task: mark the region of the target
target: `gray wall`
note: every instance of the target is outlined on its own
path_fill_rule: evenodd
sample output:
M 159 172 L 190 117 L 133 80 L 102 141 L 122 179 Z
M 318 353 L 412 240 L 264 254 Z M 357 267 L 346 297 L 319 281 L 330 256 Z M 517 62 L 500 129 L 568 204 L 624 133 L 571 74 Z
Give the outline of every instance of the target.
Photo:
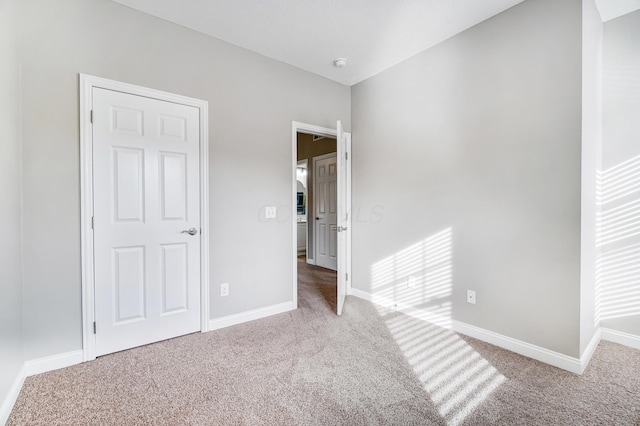
M 597 324 L 595 309 L 597 251 L 596 246 L 596 225 L 598 206 L 596 198 L 597 188 L 597 171 L 601 169 L 602 155 L 602 70 L 603 24 L 594 0 L 583 0 L 583 12 L 582 80 L 582 195 L 581 250 L 582 256 L 581 269 L 580 316 L 581 321 L 580 346 L 580 354 L 584 353 L 596 332 Z
M 78 87 L 78 73 L 85 73 L 207 100 L 210 110 L 211 313 L 213 319 L 291 300 L 292 266 L 291 185 L 291 120 L 333 128 L 337 119 L 350 123 L 350 88 L 105 0 L 24 0 L 22 77 L 24 168 L 24 293 L 26 358 L 31 359 L 81 349 L 80 234 Z M 278 211 L 288 213 L 276 220 L 264 221 L 264 205 L 287 206 Z M 230 296 L 219 298 L 220 282 L 230 282 Z
M 581 115 L 581 0 L 528 0 L 352 88 L 353 154 L 353 288 L 383 294 L 401 303 L 442 314 L 450 313 L 454 319 L 569 355 L 579 356 L 580 337 Z M 407 291 L 407 274 L 418 275 L 420 287 Z M 466 289 L 477 290 L 477 305 L 465 303 Z M 445 231 L 438 245 L 427 238 Z
M 640 282 L 637 277 L 640 270 L 640 252 L 637 246 L 640 242 L 640 153 L 640 10 L 604 23 L 603 97 L 604 101 L 603 164 L 603 185 L 602 192 L 606 202 L 602 205 L 603 222 L 601 246 L 602 253 L 601 290 L 609 297 L 602 301 L 601 326 L 640 336 Z M 615 213 L 625 209 L 628 216 Z
M 0 404 L 4 401 L 10 387 L 18 375 L 23 363 L 22 314 L 21 211 L 20 188 L 19 69 L 17 0 L 0 0 L 0 117 L 0 193 Z

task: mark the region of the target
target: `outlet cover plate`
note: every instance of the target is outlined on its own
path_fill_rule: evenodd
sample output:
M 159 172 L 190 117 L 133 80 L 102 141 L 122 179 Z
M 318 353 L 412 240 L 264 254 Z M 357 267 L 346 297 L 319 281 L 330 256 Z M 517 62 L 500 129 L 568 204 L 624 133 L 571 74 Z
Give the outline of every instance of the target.
M 467 290 L 467 302 L 471 304 L 476 304 L 476 292 L 472 290 Z

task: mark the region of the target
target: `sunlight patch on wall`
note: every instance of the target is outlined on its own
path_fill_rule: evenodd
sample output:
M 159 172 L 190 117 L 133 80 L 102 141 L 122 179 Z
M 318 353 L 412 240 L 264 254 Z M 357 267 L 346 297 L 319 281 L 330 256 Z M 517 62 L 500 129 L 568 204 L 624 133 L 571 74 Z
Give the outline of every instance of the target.
M 635 315 L 640 315 L 640 243 L 625 248 L 603 253 L 597 263 L 596 314 L 596 321 Z
M 597 217 L 597 245 L 600 251 L 596 265 L 596 311 L 595 320 L 596 324 L 603 320 L 636 315 L 640 315 L 640 155 L 597 174 L 597 200 L 600 210 Z
M 394 308 L 413 311 L 412 315 L 444 327 L 451 328 L 452 264 L 452 229 L 448 228 L 424 240 L 410 246 L 374 264 L 371 269 L 372 285 L 372 298 L 375 303 Z
M 449 426 L 458 426 L 496 389 L 507 379 L 457 334 L 449 330 L 406 315 L 402 315 L 395 312 L 384 314 L 381 307 L 380 313 L 397 344 L 441 416 Z
M 598 245 L 600 246 L 631 237 L 640 234 L 640 155 L 618 165 L 598 173 L 597 190 L 597 201 L 601 209 L 599 220 L 599 236 Z

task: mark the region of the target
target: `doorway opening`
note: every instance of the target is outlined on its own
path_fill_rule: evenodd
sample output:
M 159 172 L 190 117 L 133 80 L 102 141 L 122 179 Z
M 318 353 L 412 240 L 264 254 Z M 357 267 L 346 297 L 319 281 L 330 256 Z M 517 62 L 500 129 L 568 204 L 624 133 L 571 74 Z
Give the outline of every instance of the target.
M 324 267 L 328 269 L 337 270 L 336 259 L 337 242 L 335 238 L 336 228 L 336 153 L 336 137 L 320 137 L 311 134 L 297 133 L 297 166 L 296 170 L 297 188 L 296 197 L 297 247 L 298 253 L 307 263 Z
M 293 298 L 294 308 L 298 303 L 298 285 L 306 285 L 308 290 L 321 292 L 331 309 L 341 315 L 348 288 L 348 273 L 350 269 L 350 229 L 349 225 L 350 201 L 350 164 L 347 160 L 350 147 L 350 134 L 342 132 L 340 121 L 336 130 L 294 122 L 292 139 L 293 143 L 293 233 L 294 239 Z
M 336 148 L 336 138 L 297 132 L 297 162 L 296 175 L 297 181 L 296 208 L 298 268 L 297 275 L 299 290 L 298 298 L 304 298 L 307 293 L 320 293 L 330 310 L 336 311 L 337 278 L 336 197 Z

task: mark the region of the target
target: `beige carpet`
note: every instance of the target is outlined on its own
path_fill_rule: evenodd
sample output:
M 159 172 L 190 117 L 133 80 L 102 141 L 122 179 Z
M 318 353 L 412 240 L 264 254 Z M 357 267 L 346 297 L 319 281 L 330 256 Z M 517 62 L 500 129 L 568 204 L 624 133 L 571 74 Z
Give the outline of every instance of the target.
M 300 262 L 299 310 L 205 334 L 195 334 L 98 358 L 94 361 L 28 378 L 7 424 L 12 425 L 210 425 L 532 425 L 640 425 L 640 351 L 603 341 L 584 375 L 578 376 L 509 352 L 350 297 L 342 318 L 335 315 L 335 274 Z

